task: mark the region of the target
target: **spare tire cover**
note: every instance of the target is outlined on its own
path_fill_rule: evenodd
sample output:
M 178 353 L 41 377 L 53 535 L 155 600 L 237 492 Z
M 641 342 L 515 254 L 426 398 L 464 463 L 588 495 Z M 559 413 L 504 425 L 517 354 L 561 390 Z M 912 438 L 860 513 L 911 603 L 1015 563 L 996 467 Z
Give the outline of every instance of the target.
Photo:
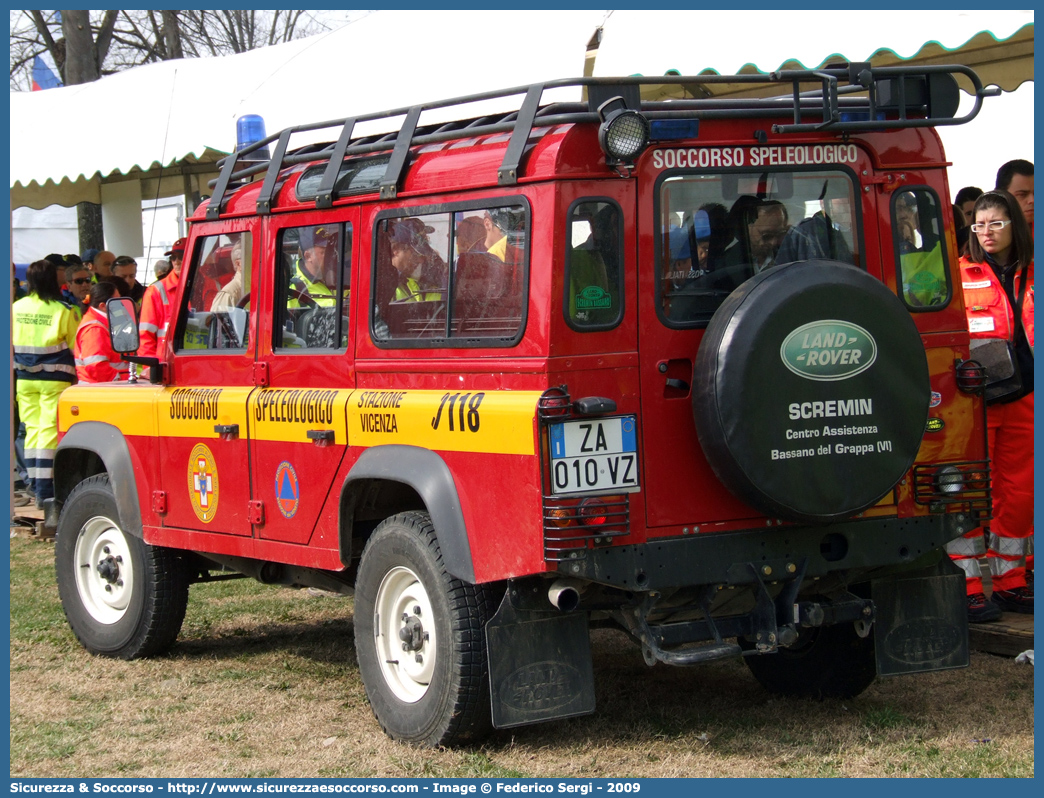
M 803 522 L 825 522 L 847 518 L 875 504 L 891 490 L 912 465 L 924 434 L 930 399 L 928 364 L 920 336 L 908 311 L 885 285 L 857 267 L 832 261 L 799 261 L 769 270 L 746 281 L 716 311 L 702 340 L 695 362 L 693 407 L 698 439 L 715 474 L 734 495 L 767 515 Z

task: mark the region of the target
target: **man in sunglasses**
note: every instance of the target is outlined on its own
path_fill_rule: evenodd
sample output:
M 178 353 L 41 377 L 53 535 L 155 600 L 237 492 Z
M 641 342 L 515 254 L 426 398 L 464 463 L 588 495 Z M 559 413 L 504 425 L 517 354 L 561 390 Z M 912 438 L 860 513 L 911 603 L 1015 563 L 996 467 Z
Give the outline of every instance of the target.
M 63 299 L 73 310 L 77 315 L 78 320 L 82 318 L 89 306 L 86 301 L 91 285 L 91 274 L 84 265 L 75 263 L 67 266 L 64 273 L 64 280 L 66 285 L 62 292 Z

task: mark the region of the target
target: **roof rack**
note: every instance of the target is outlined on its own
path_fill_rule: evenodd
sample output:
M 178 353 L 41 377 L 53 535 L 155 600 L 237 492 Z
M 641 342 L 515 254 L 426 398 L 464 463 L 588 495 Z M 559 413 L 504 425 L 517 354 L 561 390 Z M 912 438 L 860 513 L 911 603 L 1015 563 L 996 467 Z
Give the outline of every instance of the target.
M 533 129 L 571 123 L 599 123 L 597 107 L 607 99 L 620 95 L 628 107 L 640 111 L 649 119 L 708 119 L 792 116 L 793 122 L 772 124 L 773 133 L 821 131 L 848 132 L 962 124 L 972 120 L 980 111 L 983 98 L 1001 93 L 997 87 L 984 88 L 975 71 L 962 65 L 873 67 L 869 62 L 852 62 L 810 70 L 786 70 L 758 74 L 599 78 L 593 77 L 563 79 L 470 95 L 347 118 L 290 127 L 219 160 L 220 176 L 209 184 L 215 189 L 206 213 L 208 221 L 219 218 L 227 194 L 246 178 L 265 172 L 257 203 L 258 215 L 270 214 L 279 174 L 288 165 L 319 162 L 327 164 L 317 191 L 316 208 L 329 208 L 336 198 L 334 188 L 345 157 L 392 151 L 379 187 L 382 199 L 395 196 L 407 166 L 411 148 L 455 139 L 500 133 L 512 134 L 497 176 L 499 185 L 515 185 L 526 144 Z M 790 84 L 791 92 L 764 98 L 722 99 L 711 97 L 641 101 L 642 85 L 681 85 L 690 93 L 699 93 L 700 87 L 723 83 Z M 423 112 L 512 96 L 523 96 L 517 109 L 508 113 L 424 126 L 419 124 Z M 339 129 L 336 142 L 306 146 L 287 152 L 292 134 L 323 129 Z M 384 135 L 352 137 L 358 123 L 405 117 L 398 130 Z M 585 88 L 586 101 L 540 104 L 546 91 L 573 86 Z M 964 116 L 956 116 L 959 97 L 955 74 L 967 76 L 974 89 L 975 104 Z M 274 142 L 275 149 L 271 159 L 258 159 L 261 150 Z M 891 119 L 877 119 L 882 111 L 896 116 Z M 802 90 L 802 85 L 817 84 L 816 88 Z

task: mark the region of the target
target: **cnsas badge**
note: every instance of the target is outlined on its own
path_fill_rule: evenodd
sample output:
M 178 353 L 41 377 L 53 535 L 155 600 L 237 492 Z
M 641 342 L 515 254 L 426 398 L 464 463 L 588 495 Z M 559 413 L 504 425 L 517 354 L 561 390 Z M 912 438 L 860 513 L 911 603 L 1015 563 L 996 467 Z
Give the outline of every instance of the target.
M 288 461 L 282 461 L 277 468 L 275 480 L 275 492 L 277 505 L 282 515 L 288 519 L 295 515 L 298 508 L 300 492 L 298 479 L 294 468 Z
M 196 515 L 203 523 L 210 523 L 215 516 L 218 504 L 219 492 L 218 474 L 213 454 L 205 444 L 199 443 L 191 451 L 188 466 L 188 485 L 191 504 Z

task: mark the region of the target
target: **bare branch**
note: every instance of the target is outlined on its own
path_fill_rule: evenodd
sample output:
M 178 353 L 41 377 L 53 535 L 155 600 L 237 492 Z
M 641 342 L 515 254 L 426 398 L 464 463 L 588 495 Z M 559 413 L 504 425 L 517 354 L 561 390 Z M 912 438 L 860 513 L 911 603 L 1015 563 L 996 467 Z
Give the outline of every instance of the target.
M 328 28 L 313 16 L 318 12 L 256 9 L 222 10 L 185 9 L 179 10 L 62 11 L 63 19 L 75 19 L 75 53 L 78 60 L 85 51 L 94 68 L 72 80 L 66 79 L 66 51 L 69 40 L 68 32 L 63 33 L 52 12 L 27 10 L 13 16 L 9 42 L 10 81 L 12 90 L 24 90 L 31 87 L 32 58 L 44 51 L 51 53 L 65 83 L 72 83 L 151 62 L 175 58 L 211 56 L 238 53 L 307 36 Z

